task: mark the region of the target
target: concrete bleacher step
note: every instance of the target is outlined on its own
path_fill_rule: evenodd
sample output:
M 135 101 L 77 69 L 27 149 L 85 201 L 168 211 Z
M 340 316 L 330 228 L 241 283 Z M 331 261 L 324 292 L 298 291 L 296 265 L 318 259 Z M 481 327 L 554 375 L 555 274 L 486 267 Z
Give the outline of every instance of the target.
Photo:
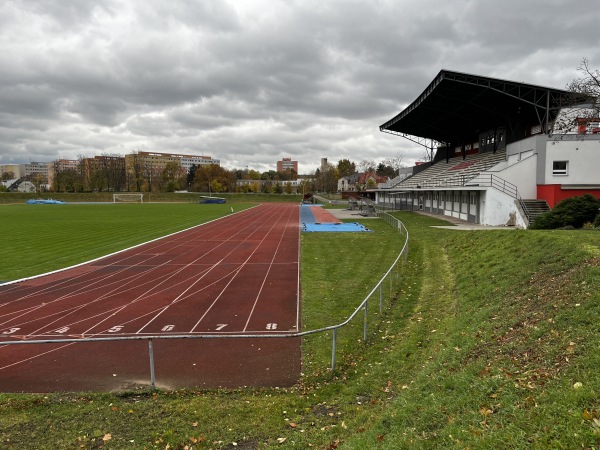
M 488 170 L 506 159 L 506 151 L 501 151 L 494 153 L 482 153 L 467 155 L 463 160 L 462 156 L 451 158 L 447 162 L 444 160 L 437 162 L 421 172 L 411 177 L 396 185 L 395 187 L 424 185 L 451 182 L 456 179 L 457 184 L 465 185 L 471 179 L 477 176 L 480 172 Z

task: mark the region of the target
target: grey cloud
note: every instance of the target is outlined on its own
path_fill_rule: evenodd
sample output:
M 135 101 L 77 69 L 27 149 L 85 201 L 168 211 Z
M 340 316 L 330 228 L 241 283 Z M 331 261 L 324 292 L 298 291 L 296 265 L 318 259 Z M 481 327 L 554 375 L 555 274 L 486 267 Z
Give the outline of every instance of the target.
M 567 5 L 560 1 L 496 2 L 492 0 L 448 2 L 439 0 L 405 1 L 288 1 L 254 0 L 246 2 L 158 0 L 150 3 L 138 1 L 73 2 L 21 0 L 0 7 L 0 153 L 0 162 L 75 156 L 82 153 L 128 152 L 133 149 L 206 153 L 220 159 L 226 167 L 274 168 L 276 160 L 287 155 L 299 160 L 301 171 L 314 170 L 322 156 L 334 163 L 343 158 L 381 160 L 404 151 L 408 162 L 419 159 L 423 152 L 408 141 L 378 132 L 378 126 L 412 102 L 442 68 L 561 87 L 577 75 L 575 69 L 584 55 L 600 66 L 600 53 L 594 31 L 600 14 L 583 2 Z

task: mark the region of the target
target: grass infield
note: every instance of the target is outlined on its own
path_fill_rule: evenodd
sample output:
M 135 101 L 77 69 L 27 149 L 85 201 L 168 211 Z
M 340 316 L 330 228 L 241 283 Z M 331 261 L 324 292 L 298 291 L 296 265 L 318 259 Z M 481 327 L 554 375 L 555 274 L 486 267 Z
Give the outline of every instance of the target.
M 397 213 L 411 233 L 410 258 L 401 272 L 399 290 L 391 303 L 387 301 L 382 315 L 374 305 L 369 310 L 368 344 L 362 344 L 362 318 L 339 333 L 338 366 L 334 377 L 329 370 L 331 335 L 318 335 L 303 340 L 304 372 L 301 383 L 290 389 L 139 391 L 108 393 L 0 394 L 0 448 L 158 448 L 245 448 L 393 449 L 406 448 L 597 448 L 600 444 L 600 334 L 600 233 L 593 231 L 460 231 L 430 228 L 441 221 L 409 213 Z M 375 233 L 302 234 L 303 328 L 312 328 L 340 321 L 358 304 L 389 265 L 401 245 L 398 235 L 379 220 L 364 221 Z
M 3 236 L 3 244 L 0 248 L 0 281 L 8 281 L 54 270 L 76 264 L 212 220 L 231 213 L 231 208 L 237 211 L 247 208 L 252 204 L 244 203 L 219 205 L 211 204 L 188 204 L 166 203 L 162 204 L 89 204 L 33 205 L 17 204 L 1 206 L 0 236 Z

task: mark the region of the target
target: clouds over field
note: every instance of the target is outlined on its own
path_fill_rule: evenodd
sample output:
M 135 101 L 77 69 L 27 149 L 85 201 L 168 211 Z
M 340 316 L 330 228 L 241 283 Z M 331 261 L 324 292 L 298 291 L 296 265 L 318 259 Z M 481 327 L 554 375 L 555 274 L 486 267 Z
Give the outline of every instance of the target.
M 419 158 L 423 152 L 408 141 L 379 132 L 378 127 L 410 103 L 442 68 L 561 88 L 577 75 L 576 68 L 583 57 L 589 58 L 594 67 L 600 67 L 600 54 L 596 30 L 600 12 L 592 0 L 567 4 L 560 1 L 536 0 L 526 2 L 462 1 L 258 1 L 228 2 L 220 0 L 182 1 L 101 1 L 17 0 L 0 5 L 0 163 L 75 158 L 80 154 L 125 153 L 135 150 L 204 153 L 220 159 L 227 168 L 275 169 L 275 160 L 288 155 L 299 161 L 302 174 L 316 169 L 320 158 L 378 161 L 402 151 L 409 162 Z

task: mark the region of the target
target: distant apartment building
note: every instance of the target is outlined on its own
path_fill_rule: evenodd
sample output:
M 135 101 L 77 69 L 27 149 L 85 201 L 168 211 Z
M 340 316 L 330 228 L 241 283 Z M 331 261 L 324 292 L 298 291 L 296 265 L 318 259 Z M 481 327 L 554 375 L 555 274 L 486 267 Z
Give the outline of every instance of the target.
M 20 178 L 24 175 L 25 171 L 24 164 L 4 164 L 0 166 L 0 178 L 6 173 L 12 174 L 12 179 L 16 179 Z
M 188 172 L 192 165 L 200 166 L 205 165 L 220 165 L 220 160 L 212 158 L 211 156 L 153 152 L 141 152 L 129 154 L 125 156 L 125 163 L 128 181 L 132 190 L 141 190 L 142 188 L 151 189 L 157 179 L 162 176 L 163 171 L 168 163 L 180 163 L 182 175 Z
M 290 156 L 286 158 L 281 159 L 283 160 L 277 161 L 277 172 L 284 172 L 287 170 L 292 170 L 296 173 L 298 173 L 298 161 L 293 161 Z
M 35 175 L 40 175 L 42 178 L 47 179 L 49 170 L 49 163 L 45 162 L 31 162 L 24 165 L 24 175 L 22 176 L 29 177 Z
M 220 161 L 209 156 L 197 155 L 191 155 L 170 153 L 150 152 L 140 152 L 130 154 L 125 156 L 126 167 L 132 167 L 134 162 L 140 167 L 147 169 L 163 170 L 167 163 L 172 162 L 178 162 L 187 173 L 192 165 L 196 166 L 213 164 L 220 165 Z

